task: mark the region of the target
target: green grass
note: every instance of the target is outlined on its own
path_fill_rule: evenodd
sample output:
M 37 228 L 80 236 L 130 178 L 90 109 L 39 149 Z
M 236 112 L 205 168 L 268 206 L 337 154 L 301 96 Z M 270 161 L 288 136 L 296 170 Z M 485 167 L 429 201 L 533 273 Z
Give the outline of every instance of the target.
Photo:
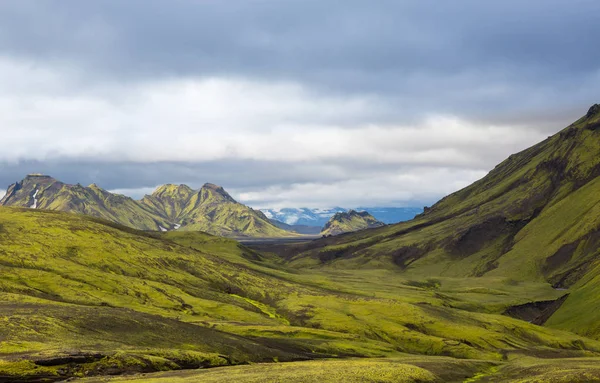
M 389 359 L 352 360 L 337 361 L 333 360 L 284 363 L 273 365 L 260 364 L 249 366 L 242 366 L 223 369 L 214 369 L 202 371 L 174 372 L 122 378 L 84 380 L 84 382 L 129 382 L 142 381 L 151 383 L 172 382 L 220 382 L 231 381 L 249 383 L 294 382 L 302 383 L 307 382 L 321 383 L 334 382 L 347 382 L 351 383 L 374 382 L 380 383 L 391 382 L 442 382 L 461 381 L 480 370 L 487 369 L 493 364 L 479 361 L 459 361 L 446 358 L 391 358 Z
M 7 371 L 15 371 L 41 358 L 55 360 L 61 356 L 82 352 L 102 355 L 100 360 L 76 363 L 78 367 L 61 371 L 68 376 L 150 371 L 254 362 L 353 357 L 396 358 L 404 354 L 486 360 L 496 363 L 515 353 L 526 355 L 551 354 L 557 357 L 594 355 L 600 351 L 600 343 L 567 332 L 541 327 L 500 315 L 503 308 L 532 299 L 555 297 L 559 294 L 547 285 L 539 282 L 524 283 L 506 279 L 467 279 L 445 278 L 419 280 L 399 277 L 397 273 L 372 270 L 289 270 L 288 266 L 277 264 L 270 255 L 259 254 L 230 240 L 199 233 L 144 233 L 95 219 L 64 213 L 0 207 L 0 308 L 0 357 Z M 23 377 L 48 372 L 45 365 L 34 369 L 22 368 Z M 50 368 L 56 373 L 65 366 L 56 365 Z

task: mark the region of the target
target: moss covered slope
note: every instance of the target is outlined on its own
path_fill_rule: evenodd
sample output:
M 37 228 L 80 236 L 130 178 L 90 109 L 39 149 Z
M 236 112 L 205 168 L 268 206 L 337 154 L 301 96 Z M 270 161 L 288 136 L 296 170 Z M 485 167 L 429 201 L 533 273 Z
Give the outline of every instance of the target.
M 389 282 L 366 289 L 355 283 L 355 293 L 347 284 L 310 273 L 291 273 L 268 257 L 254 252 L 231 240 L 193 232 L 147 233 L 85 216 L 58 212 L 0 207 L 0 372 L 0 376 L 27 377 L 38 375 L 52 379 L 89 374 L 101 374 L 235 364 L 253 361 L 284 361 L 330 357 L 375 357 L 398 356 L 400 352 L 424 355 L 438 355 L 499 361 L 510 354 L 596 355 L 600 350 L 600 343 L 565 332 L 544 328 L 505 316 L 457 307 L 460 300 L 428 288 L 405 284 L 391 290 Z
M 384 226 L 385 224 L 379 221 L 367 212 L 366 211 L 360 212 L 349 210 L 351 211 L 337 213 L 326 223 L 321 232 L 322 235 L 336 235 L 344 233 L 351 232 L 377 227 Z
M 21 181 L 9 186 L 6 194 L 0 201 L 0 205 L 63 211 L 78 213 L 106 219 L 118 223 L 143 230 L 160 230 L 160 227 L 169 227 L 168 220 L 164 217 L 151 211 L 131 198 L 121 195 L 111 193 L 93 184 L 87 187 L 78 184 L 76 185 L 65 184 L 49 176 L 32 174 L 26 177 Z
M 140 202 L 125 196 L 111 193 L 93 184 L 87 187 L 66 184 L 44 175 L 30 175 L 21 181 L 9 186 L 6 194 L 0 201 L 0 205 L 72 212 L 102 218 L 137 229 L 157 231 L 174 230 L 199 230 L 218 235 L 236 237 L 283 237 L 296 235 L 275 226 L 260 212 L 238 203 L 221 187 L 207 183 L 199 190 L 194 190 L 185 185 L 162 185 L 151 195 L 144 197 Z
M 558 289 L 570 289 L 570 295 L 563 306 L 550 319 L 547 324 L 600 338 L 600 306 L 600 259 L 599 255 L 600 225 L 600 106 L 595 105 L 578 121 L 540 143 L 505 160 L 482 179 L 442 200 L 411 221 L 390 226 L 339 236 L 300 246 L 288 252 L 291 264 L 297 267 L 334 267 L 348 269 L 392 267 L 414 278 L 434 276 L 455 277 L 494 277 L 528 281 L 548 282 Z

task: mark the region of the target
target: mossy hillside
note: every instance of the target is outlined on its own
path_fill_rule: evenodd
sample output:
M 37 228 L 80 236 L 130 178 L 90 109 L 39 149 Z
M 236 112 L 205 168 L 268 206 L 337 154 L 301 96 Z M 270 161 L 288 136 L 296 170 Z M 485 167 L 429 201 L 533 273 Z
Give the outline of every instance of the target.
M 384 223 L 379 221 L 367 212 L 359 212 L 352 210 L 345 212 L 340 212 L 331 217 L 322 229 L 321 234 L 326 236 L 331 235 L 336 235 L 344 233 L 357 231 L 365 229 L 383 226 L 385 225 Z
M 519 281 L 548 283 L 559 289 L 569 288 L 570 296 L 548 324 L 596 337 L 600 336 L 594 315 L 590 313 L 590 304 L 596 305 L 594 281 L 598 273 L 597 262 L 600 220 L 599 207 L 600 141 L 600 113 L 590 113 L 552 137 L 522 152 L 509 157 L 486 176 L 472 185 L 445 198 L 412 221 L 320 240 L 314 243 L 298 245 L 287 250 L 289 266 L 300 268 L 344 269 L 348 270 L 394 268 L 406 279 L 421 280 L 433 277 L 457 278 L 474 277 L 510 278 Z
M 494 364 L 478 361 L 462 361 L 445 358 L 407 358 L 335 361 L 331 360 L 290 363 L 283 363 L 275 365 L 256 364 L 256 365 L 198 371 L 161 373 L 143 376 L 119 377 L 106 380 L 86 379 L 86 383 L 105 381 L 112 382 L 133 382 L 140 381 L 157 383 L 168 382 L 222 382 L 231 381 L 249 383 L 292 382 L 357 382 L 377 382 L 381 383 L 390 382 L 460 382 L 480 371 L 487 371 Z
M 179 185 L 167 184 L 158 187 L 151 195 L 147 195 L 142 198 L 141 203 L 148 206 L 150 208 L 158 215 L 164 215 L 172 222 L 176 222 L 181 214 L 190 198 L 195 194 L 193 189 L 186 185 Z
M 534 355 L 544 350 L 554 350 L 557 355 L 587 355 L 600 351 L 599 343 L 565 332 L 543 328 L 500 315 L 475 313 L 447 306 L 454 299 L 429 288 L 407 284 L 383 295 L 385 283 L 359 294 L 364 279 L 357 278 L 356 285 L 342 288 L 345 282 L 322 275 L 311 280 L 309 274 L 288 272 L 277 266 L 267 267 L 268 258 L 253 259 L 251 251 L 230 240 L 199 234 L 206 246 L 195 243 L 196 248 L 176 243 L 179 233 L 144 233 L 92 218 L 65 213 L 0 207 L 0 263 L 2 303 L 15 309 L 6 312 L 0 346 L 1 359 L 14 362 L 33 360 L 40 351 L 50 358 L 81 351 L 111 356 L 107 351 L 114 350 L 133 355 L 147 355 L 148 350 L 186 351 L 222 355 L 233 364 L 244 361 L 357 356 L 370 357 L 397 356 L 399 352 L 497 360 L 516 352 Z M 169 366 L 166 362 L 145 366 L 147 370 Z M 191 329 L 196 327 L 211 332 L 195 335 Z M 183 233 L 186 241 L 196 233 Z M 188 337 L 197 341 L 183 343 Z M 231 245 L 231 254 L 224 256 Z
M 36 175 L 29 175 L 22 181 L 9 186 L 6 196 L 0 200 L 0 205 L 62 211 L 84 214 L 104 219 L 141 230 L 161 231 L 168 230 L 199 230 L 222 236 L 239 237 L 284 237 L 298 235 L 276 227 L 260 212 L 238 203 L 220 187 L 208 183 L 199 190 L 193 190 L 185 185 L 162 185 L 152 195 L 144 197 L 140 202 L 125 196 L 111 193 L 93 184 L 87 187 L 65 184 L 48 176 Z
M 105 219 L 142 230 L 159 230 L 160 226 L 169 227 L 168 220 L 151 212 L 134 200 L 125 196 L 111 193 L 93 184 L 87 187 L 78 184 L 74 185 L 65 184 L 49 176 L 35 175 L 29 175 L 22 181 L 9 186 L 7 194 L 0 201 L 0 205 L 26 207 L 34 207 L 38 209 L 65 211 L 88 215 Z

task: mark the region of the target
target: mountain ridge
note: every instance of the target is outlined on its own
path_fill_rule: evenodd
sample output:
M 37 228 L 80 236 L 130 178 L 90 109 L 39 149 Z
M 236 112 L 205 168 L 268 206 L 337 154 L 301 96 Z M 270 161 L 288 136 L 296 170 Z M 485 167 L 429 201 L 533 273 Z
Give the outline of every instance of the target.
M 596 297 L 600 294 L 600 192 L 600 108 L 596 103 L 583 117 L 545 140 L 506 159 L 489 172 L 485 177 L 462 189 L 445 197 L 411 221 L 320 240 L 297 247 L 289 253 L 288 263 L 297 267 L 349 269 L 391 267 L 412 278 L 451 277 L 459 278 L 472 277 L 507 278 L 517 281 L 536 281 L 549 284 L 558 289 L 569 289 L 570 295 L 546 323 L 550 326 L 600 338 L 600 303 Z M 574 315 L 580 316 L 586 320 L 573 320 Z M 598 308 L 590 312 L 591 304 Z
M 72 185 L 61 182 L 47 175 L 37 174 L 29 174 L 22 180 L 9 186 L 5 195 L 0 201 L 0 205 L 64 211 L 85 214 L 105 219 L 141 230 L 165 231 L 172 230 L 199 230 L 217 235 L 233 237 L 280 237 L 296 235 L 274 226 L 263 213 L 250 208 L 237 202 L 220 186 L 209 183 L 204 184 L 200 189 L 194 190 L 186 185 L 165 184 L 158 187 L 151 195 L 147 195 L 139 200 L 104 190 L 95 184 L 85 187 L 79 184 Z

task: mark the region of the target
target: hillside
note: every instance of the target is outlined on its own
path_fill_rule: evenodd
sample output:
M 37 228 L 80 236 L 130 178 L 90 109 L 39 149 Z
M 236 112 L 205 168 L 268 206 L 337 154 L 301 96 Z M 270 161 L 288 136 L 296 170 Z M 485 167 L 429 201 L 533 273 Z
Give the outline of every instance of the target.
M 5 195 L 0 201 L 0 205 L 72 212 L 89 215 L 105 219 L 142 230 L 160 230 L 160 227 L 170 227 L 167 219 L 150 211 L 131 198 L 121 195 L 111 193 L 93 184 L 87 187 L 80 185 L 71 185 L 63 183 L 47 175 L 33 174 L 27 176 L 21 181 L 9 186 Z
M 337 213 L 326 223 L 321 231 L 322 235 L 327 236 L 338 235 L 344 233 L 353 232 L 366 229 L 384 226 L 385 224 L 376 219 L 366 211 L 359 212 L 352 210 L 349 211 Z
M 161 185 L 151 196 L 146 196 L 140 201 L 121 195 L 111 193 L 93 184 L 87 187 L 65 184 L 49 176 L 33 174 L 8 187 L 6 195 L 0 200 L 0 205 L 62 211 L 84 214 L 105 219 L 137 229 L 157 231 L 178 230 L 198 230 L 217 235 L 233 237 L 281 237 L 294 235 L 275 226 L 260 212 L 238 203 L 222 188 L 208 183 L 199 190 L 194 190 L 185 185 Z
M 594 105 L 583 118 L 540 143 L 509 158 L 497 166 L 484 178 L 442 200 L 411 221 L 395 225 L 327 239 L 286 250 L 289 262 L 296 267 L 327 267 L 335 265 L 335 269 L 394 268 L 409 278 L 442 277 L 468 277 L 509 278 L 515 281 L 536 281 L 549 283 L 557 289 L 568 289 L 569 295 L 563 305 L 549 319 L 546 325 L 600 338 L 600 259 L 599 255 L 600 199 L 600 106 Z
M 334 274 L 291 272 L 280 266 L 269 255 L 257 253 L 233 241 L 196 232 L 142 232 L 91 217 L 60 212 L 0 207 L 0 308 L 0 380 L 54 381 L 70 377 L 230 365 L 251 362 L 280 362 L 322 358 L 389 357 L 388 361 L 359 362 L 352 360 L 307 364 L 305 374 L 332 366 L 340 374 L 349 371 L 358 381 L 375 369 L 392 368 L 391 374 L 428 377 L 431 381 L 461 381 L 500 365 L 513 356 L 587 357 L 600 355 L 600 342 L 492 313 L 492 307 L 452 307 L 451 302 L 463 301 L 459 292 L 442 293 L 393 276 L 393 281 L 382 273 L 365 288 L 359 279 L 341 280 Z M 528 288 L 505 286 L 486 295 L 496 305 L 513 305 L 530 299 L 554 299 L 561 295 L 541 284 L 529 284 Z M 295 367 L 281 364 L 282 373 L 294 371 Z

